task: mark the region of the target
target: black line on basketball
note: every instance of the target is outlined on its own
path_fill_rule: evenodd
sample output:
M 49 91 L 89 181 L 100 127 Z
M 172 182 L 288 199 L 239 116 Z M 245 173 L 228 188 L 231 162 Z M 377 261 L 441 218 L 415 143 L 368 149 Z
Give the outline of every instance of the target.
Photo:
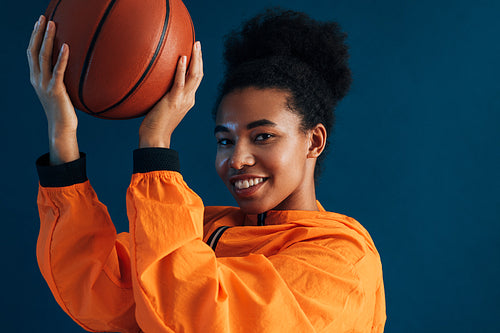
M 91 59 L 92 54 L 97 40 L 103 25 L 105 21 L 116 1 L 117 0 L 112 0 L 108 6 L 103 16 L 100 21 L 92 39 L 91 43 L 87 52 L 83 68 L 81 73 L 79 85 L 79 97 L 80 101 L 85 108 L 91 113 L 95 114 L 85 103 L 83 99 L 83 88 L 85 79 Z
M 144 80 L 149 73 L 155 62 L 158 56 L 164 41 L 167 29 L 169 18 L 170 13 L 168 0 L 166 2 L 166 7 L 165 20 L 163 28 L 161 37 L 159 41 L 154 54 L 148 66 L 145 70 L 142 75 L 137 82 L 125 96 L 118 102 L 102 111 L 94 113 L 94 114 L 98 115 L 106 112 L 124 102 L 127 98 L 131 96 Z
M 54 9 L 49 20 L 52 21 L 53 21 L 53 19 L 57 9 L 58 9 L 58 7 L 62 0 L 59 0 L 55 7 L 54 8 Z

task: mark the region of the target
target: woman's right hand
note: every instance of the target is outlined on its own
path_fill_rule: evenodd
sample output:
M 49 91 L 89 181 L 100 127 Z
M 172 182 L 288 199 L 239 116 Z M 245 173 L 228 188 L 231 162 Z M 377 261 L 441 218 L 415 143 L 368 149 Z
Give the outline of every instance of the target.
M 69 56 L 69 48 L 67 44 L 63 44 L 58 56 L 56 64 L 52 67 L 52 57 L 55 33 L 56 27 L 54 22 L 50 21 L 47 24 L 47 19 L 42 15 L 35 25 L 31 37 L 27 52 L 30 71 L 30 81 L 36 92 L 45 112 L 48 121 L 50 156 L 50 160 L 51 164 L 60 164 L 78 159 L 80 157 L 76 136 L 78 121 L 74 107 L 66 90 L 63 79 Z

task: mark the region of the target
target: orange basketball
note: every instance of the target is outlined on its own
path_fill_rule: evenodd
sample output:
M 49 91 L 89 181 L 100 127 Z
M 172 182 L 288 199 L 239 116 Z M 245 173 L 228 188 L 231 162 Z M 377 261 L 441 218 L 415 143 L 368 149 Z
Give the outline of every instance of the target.
M 65 75 L 65 84 L 69 95 L 75 107 L 96 117 L 112 119 L 124 119 L 142 116 L 167 92 L 173 81 L 178 60 L 181 55 L 187 55 L 189 62 L 194 41 L 194 29 L 189 13 L 181 0 L 52 0 L 49 5 L 45 14 L 47 18 L 54 21 L 56 25 L 56 33 L 54 50 L 59 50 L 64 42 L 70 46 L 70 56 Z M 57 58 L 57 51 L 54 51 L 54 65 Z

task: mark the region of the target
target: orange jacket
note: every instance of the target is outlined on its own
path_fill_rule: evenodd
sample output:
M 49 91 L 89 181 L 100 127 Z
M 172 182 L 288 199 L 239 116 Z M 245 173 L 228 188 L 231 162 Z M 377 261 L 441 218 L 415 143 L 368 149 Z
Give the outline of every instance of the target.
M 222 207 L 204 207 L 202 201 L 185 183 L 179 173 L 164 165 L 151 167 L 151 161 L 144 163 L 154 153 L 138 150 L 136 160 L 142 157 L 142 166 L 136 167 L 127 194 L 127 209 L 130 225 L 130 233 L 117 234 L 105 206 L 99 201 L 84 173 L 84 158 L 66 166 L 48 167 L 39 162 L 40 182 L 38 201 L 41 223 L 37 254 L 40 269 L 56 299 L 65 312 L 88 331 L 153 332 L 382 332 L 385 321 L 385 302 L 380 258 L 368 232 L 354 219 L 338 214 L 324 211 L 319 204 L 320 211 L 269 211 L 264 226 L 257 226 L 257 216 L 243 214 L 238 208 Z M 67 180 L 44 185 L 47 171 Z M 215 251 L 208 245 L 207 241 L 215 247 Z

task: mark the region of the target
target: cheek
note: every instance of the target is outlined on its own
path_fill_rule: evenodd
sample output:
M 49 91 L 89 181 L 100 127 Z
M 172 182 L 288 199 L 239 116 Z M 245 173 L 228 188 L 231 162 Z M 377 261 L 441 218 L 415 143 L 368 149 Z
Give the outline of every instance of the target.
M 268 165 L 274 169 L 281 176 L 283 176 L 290 180 L 297 177 L 302 178 L 304 171 L 304 167 L 306 159 L 306 152 L 302 148 L 302 142 L 293 141 L 295 142 L 289 142 L 281 147 L 276 151 L 270 152 L 268 156 Z
M 228 159 L 227 154 L 222 153 L 218 151 L 216 154 L 215 163 L 215 168 L 220 178 L 224 179 L 224 175 L 227 173 L 228 167 L 228 162 L 227 164 Z

